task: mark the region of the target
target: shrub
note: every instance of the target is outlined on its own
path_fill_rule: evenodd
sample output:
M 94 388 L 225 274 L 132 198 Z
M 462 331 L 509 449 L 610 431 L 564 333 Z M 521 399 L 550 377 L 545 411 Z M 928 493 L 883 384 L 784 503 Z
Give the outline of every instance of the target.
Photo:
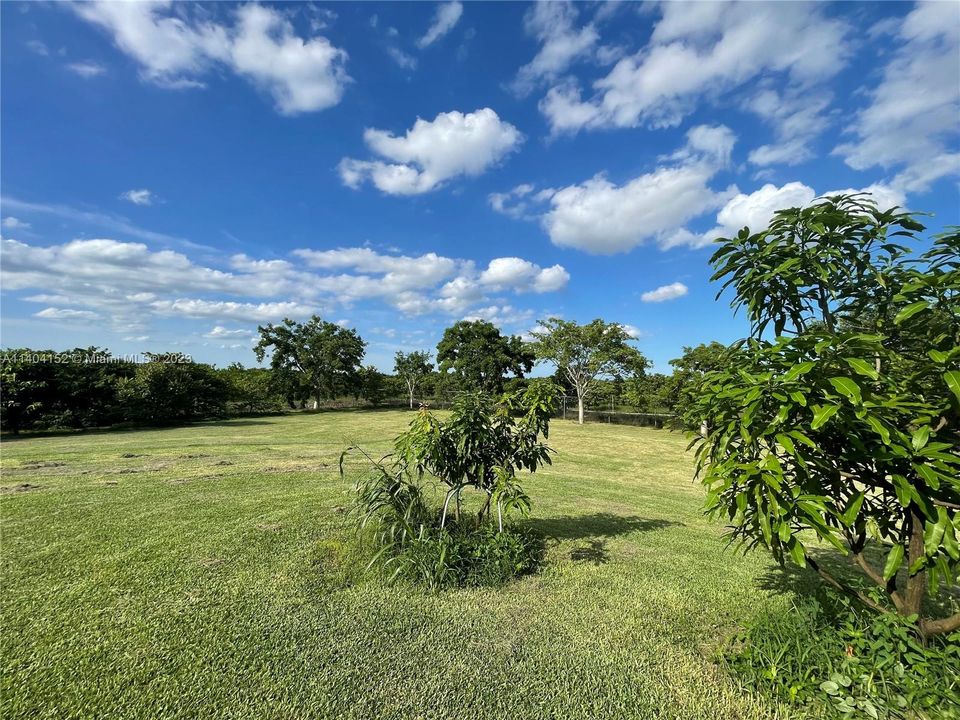
M 925 647 L 919 640 L 916 625 L 898 616 L 865 612 L 840 596 L 825 596 L 822 602 L 810 599 L 797 603 L 789 612 L 773 611 L 763 615 L 748 629 L 737 636 L 723 654 L 723 662 L 750 688 L 827 717 L 848 718 L 960 718 L 960 682 L 956 670 L 960 665 L 960 632 L 932 639 Z

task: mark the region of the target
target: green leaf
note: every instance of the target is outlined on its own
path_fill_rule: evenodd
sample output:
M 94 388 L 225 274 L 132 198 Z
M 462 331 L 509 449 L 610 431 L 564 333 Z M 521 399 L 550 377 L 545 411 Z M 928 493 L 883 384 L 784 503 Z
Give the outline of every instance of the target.
M 788 547 L 791 557 L 796 564 L 801 567 L 806 567 L 805 549 L 801 542 L 799 542 L 795 537 L 791 539 Z
M 868 415 L 865 420 L 875 432 L 880 435 L 885 445 L 890 445 L 890 432 L 879 419 L 872 415 Z
M 821 427 L 833 417 L 839 410 L 839 406 L 835 405 L 825 405 L 827 406 L 813 405 L 814 417 L 811 425 L 811 429 L 815 430 Z
M 912 445 L 914 450 L 917 451 L 921 450 L 928 442 L 931 430 L 930 425 L 924 425 L 914 431 L 912 435 Z
M 841 514 L 841 520 L 846 527 L 853 525 L 860 510 L 864 499 L 864 494 L 862 493 L 858 493 L 847 509 Z
M 862 397 L 861 390 L 858 384 L 849 378 L 838 376 L 828 379 L 832 386 L 840 393 L 849 399 L 853 403 L 858 405 L 862 403 Z
M 857 373 L 875 380 L 880 376 L 874 366 L 859 358 L 843 358 L 851 367 Z
M 807 373 L 814 368 L 816 363 L 812 361 L 807 361 L 794 365 L 783 377 L 784 382 L 790 382 Z
M 895 324 L 899 325 L 911 317 L 928 308 L 929 306 L 928 301 L 919 301 L 910 304 L 901 310 L 896 316 L 894 320 Z
M 777 443 L 783 447 L 789 454 L 796 455 L 796 448 L 791 438 L 783 434 L 777 434 L 775 437 Z
M 957 399 L 958 403 L 960 403 L 960 371 L 953 370 L 945 372 L 943 376 L 944 380 Z
M 904 547 L 900 544 L 896 544 L 891 549 L 887 557 L 883 572 L 884 581 L 888 581 L 895 576 L 901 565 L 904 557 Z

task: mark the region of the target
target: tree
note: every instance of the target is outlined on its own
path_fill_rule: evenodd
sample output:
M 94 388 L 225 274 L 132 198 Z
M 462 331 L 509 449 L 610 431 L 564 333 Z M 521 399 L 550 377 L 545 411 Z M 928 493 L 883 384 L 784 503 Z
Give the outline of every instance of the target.
M 578 401 L 578 421 L 582 425 L 584 413 L 584 398 L 599 378 L 615 378 L 642 374 L 649 363 L 640 351 L 630 345 L 631 339 L 622 325 L 597 319 L 584 325 L 558 318 L 551 318 L 540 322 L 541 329 L 533 333 L 532 349 L 538 361 L 553 363 L 563 374 L 570 383 L 576 393 Z
M 453 369 L 460 381 L 460 389 L 498 393 L 502 392 L 504 376 L 510 372 L 520 378 L 532 369 L 534 362 L 533 356 L 518 336 L 503 336 L 494 325 L 486 321 L 461 321 L 446 329 L 437 349 L 437 357 L 440 373 L 446 373 Z
M 239 363 L 234 363 L 218 372 L 228 385 L 228 410 L 241 413 L 258 413 L 276 411 L 282 407 L 282 397 L 276 390 L 272 371 L 265 368 L 245 368 Z
M 273 370 L 282 373 L 295 372 L 318 406 L 326 398 L 333 398 L 355 387 L 358 380 L 358 369 L 364 354 L 365 343 L 355 331 L 323 320 L 315 315 L 303 324 L 286 318 L 279 325 L 270 324 L 258 327 L 260 340 L 254 349 L 257 359 L 262 362 L 268 349 L 272 347 L 271 366 Z
M 373 365 L 369 365 L 360 369 L 357 388 L 357 392 L 358 396 L 362 397 L 375 406 L 379 405 L 383 400 L 386 387 L 386 376 L 382 373 Z
M 409 395 L 410 409 L 414 407 L 414 395 L 417 385 L 433 371 L 433 365 L 430 361 L 430 353 L 426 351 L 415 351 L 408 353 L 397 351 L 395 357 L 395 364 L 394 369 L 396 373 L 406 384 Z
M 549 435 L 549 421 L 555 409 L 558 389 L 549 381 L 537 381 L 523 390 L 506 394 L 496 403 L 488 394 L 480 392 L 462 393 L 454 403 L 449 421 L 442 422 L 425 409 L 420 412 L 406 433 L 396 439 L 395 452 L 399 464 L 421 476 L 427 471 L 449 486 L 443 504 L 440 527 L 444 527 L 451 498 L 456 498 L 456 513 L 459 520 L 459 498 L 463 489 L 471 487 L 486 494 L 485 502 L 478 514 L 478 520 L 489 517 L 493 507 L 497 507 L 499 530 L 503 529 L 502 512 L 513 507 L 528 508 L 529 500 L 516 481 L 517 471 L 535 472 L 541 465 L 550 463 L 550 448 L 543 442 Z
M 915 618 L 920 635 L 930 636 L 960 629 L 960 613 L 940 618 L 925 616 L 924 598 L 928 591 L 954 582 L 960 559 L 960 452 L 960 231 L 936 237 L 932 249 L 915 260 L 901 243 L 914 241 L 924 227 L 906 212 L 882 211 L 860 196 L 838 195 L 819 200 L 807 208 L 778 211 L 767 229 L 753 235 L 746 227 L 734 238 L 722 240 L 711 260 L 724 289 L 733 289 L 733 306 L 747 309 L 752 335 L 731 349 L 729 366 L 707 372 L 685 412 L 688 422 L 709 421 L 708 436 L 695 439 L 698 471 L 708 489 L 708 512 L 729 518 L 731 535 L 749 548 L 764 546 L 782 563 L 788 558 L 819 573 L 826 582 L 877 611 Z M 812 536 L 829 543 L 854 561 L 880 597 L 835 575 L 809 552 Z M 869 331 L 858 329 L 856 319 L 870 315 Z
M 149 362 L 137 366 L 134 376 L 120 380 L 120 397 L 126 408 L 125 414 L 128 419 L 149 424 L 163 425 L 225 415 L 227 398 L 229 393 L 228 384 L 212 366 L 183 360 L 176 354 L 160 355 L 147 353 Z
M 631 406 L 636 412 L 657 413 L 671 412 L 675 407 L 676 381 L 673 375 L 666 375 L 659 373 L 641 375 L 626 381 L 623 397 L 627 404 Z

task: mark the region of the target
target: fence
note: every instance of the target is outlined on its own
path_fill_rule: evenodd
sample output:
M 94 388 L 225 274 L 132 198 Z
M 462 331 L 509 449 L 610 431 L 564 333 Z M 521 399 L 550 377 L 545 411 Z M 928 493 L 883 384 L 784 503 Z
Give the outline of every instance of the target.
M 674 415 L 667 413 L 641 413 L 621 410 L 622 406 L 612 403 L 586 404 L 584 411 L 584 422 L 597 422 L 661 428 L 667 426 Z M 375 406 L 366 401 L 352 398 L 343 398 L 322 404 L 320 409 L 409 409 L 409 398 L 387 398 L 378 402 Z M 554 417 L 558 419 L 578 420 L 578 405 L 576 396 L 563 396 Z M 422 403 L 433 409 L 442 410 L 449 409 L 452 403 L 452 398 L 444 397 L 414 398 L 414 409 L 419 408 Z

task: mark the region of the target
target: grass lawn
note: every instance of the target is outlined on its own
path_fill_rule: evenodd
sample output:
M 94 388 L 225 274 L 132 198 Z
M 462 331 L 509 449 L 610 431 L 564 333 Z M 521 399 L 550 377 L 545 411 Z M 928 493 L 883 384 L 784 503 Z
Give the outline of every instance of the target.
M 713 650 L 729 634 L 767 606 L 787 607 L 790 594 L 775 589 L 778 575 L 763 554 L 743 558 L 725 550 L 720 528 L 701 516 L 703 490 L 693 482 L 683 436 L 656 429 L 554 422 L 549 442 L 558 451 L 553 465 L 525 482 L 534 503 L 532 523 L 550 538 L 544 571 L 499 589 L 456 590 L 433 596 L 361 573 L 363 562 L 352 544 L 351 487 L 337 472 L 338 453 L 349 442 L 383 450 L 411 418 L 406 412 L 340 412 L 212 423 L 176 429 L 37 437 L 4 442 L 2 456 L 2 717 L 7 718 L 497 718 L 788 718 L 788 712 L 746 692 L 711 661 Z

